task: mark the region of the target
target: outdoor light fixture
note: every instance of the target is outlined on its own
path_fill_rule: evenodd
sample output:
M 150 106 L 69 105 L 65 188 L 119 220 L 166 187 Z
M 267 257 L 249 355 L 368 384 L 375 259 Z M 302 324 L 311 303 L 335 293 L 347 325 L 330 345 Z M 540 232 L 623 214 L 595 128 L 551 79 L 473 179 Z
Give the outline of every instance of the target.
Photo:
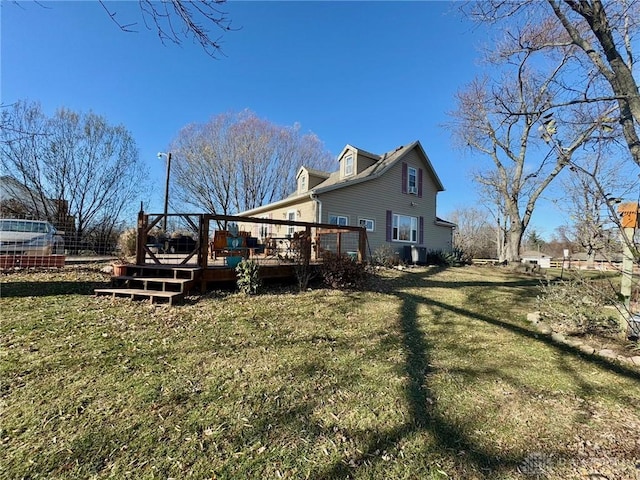
M 167 219 L 168 209 L 169 187 L 170 174 L 171 160 L 171 156 L 172 156 L 171 152 L 167 153 L 162 152 L 158 152 L 157 156 L 159 159 L 166 155 L 167 159 L 166 177 L 165 192 L 164 205 L 163 230 L 166 235 L 167 229 Z

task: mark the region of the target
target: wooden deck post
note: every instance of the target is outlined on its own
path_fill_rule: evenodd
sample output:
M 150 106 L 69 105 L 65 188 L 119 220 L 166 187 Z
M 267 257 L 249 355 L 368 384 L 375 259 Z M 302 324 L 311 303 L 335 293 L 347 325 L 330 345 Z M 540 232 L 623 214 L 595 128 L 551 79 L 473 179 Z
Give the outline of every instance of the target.
M 209 245 L 208 241 L 209 223 L 209 217 L 206 215 L 199 215 L 199 238 L 200 246 L 198 260 L 198 265 L 203 269 L 207 267 L 208 259 L 208 249 Z
M 200 244 L 198 261 L 198 265 L 205 271 L 208 265 L 209 229 L 209 224 L 210 220 L 209 215 L 199 215 L 199 240 Z M 205 275 L 200 275 L 200 289 L 201 293 L 206 292 L 207 283 L 206 280 Z
M 367 241 L 366 230 L 364 227 L 359 231 L 358 254 L 358 261 L 360 262 L 364 262 L 366 258 L 366 247 Z
M 137 228 L 136 255 L 136 265 L 145 265 L 145 252 L 144 248 L 146 243 L 147 234 L 146 233 L 146 229 L 148 221 L 148 216 L 144 214 L 142 207 L 138 214 Z
M 312 250 L 311 246 L 312 242 L 311 231 L 311 227 L 307 226 L 305 229 L 303 252 L 304 258 L 303 256 L 304 265 L 308 266 L 311 260 L 311 254 Z

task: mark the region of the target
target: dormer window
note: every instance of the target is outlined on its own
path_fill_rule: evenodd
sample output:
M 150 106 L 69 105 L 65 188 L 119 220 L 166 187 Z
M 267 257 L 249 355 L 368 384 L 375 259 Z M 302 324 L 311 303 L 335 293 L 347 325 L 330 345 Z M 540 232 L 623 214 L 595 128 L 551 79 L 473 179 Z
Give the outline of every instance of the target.
M 353 175 L 354 171 L 354 159 L 352 155 L 350 155 L 344 158 L 344 176 L 349 176 Z
M 418 195 L 418 178 L 417 169 L 413 167 L 408 167 L 407 172 L 407 193 L 412 194 Z
M 307 179 L 305 174 L 302 174 L 300 177 L 300 192 L 303 192 L 307 190 Z

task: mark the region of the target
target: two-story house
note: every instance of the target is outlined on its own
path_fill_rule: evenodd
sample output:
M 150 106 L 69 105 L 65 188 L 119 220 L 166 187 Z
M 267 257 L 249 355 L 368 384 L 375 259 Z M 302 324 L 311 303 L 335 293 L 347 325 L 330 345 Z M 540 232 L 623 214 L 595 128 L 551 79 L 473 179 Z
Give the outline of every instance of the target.
M 451 250 L 454 224 L 442 220 L 436 216 L 436 193 L 445 190 L 419 140 L 409 145 L 378 155 L 347 145 L 338 157 L 339 169 L 331 173 L 301 167 L 297 174 L 297 189 L 293 194 L 282 200 L 240 213 L 244 216 L 283 219 L 339 225 L 362 226 L 366 228 L 369 247 L 371 252 L 386 244 L 401 255 L 406 251 L 405 246 L 424 247 L 420 250 Z M 255 232 L 259 237 L 269 236 L 271 226 L 266 225 L 263 232 Z

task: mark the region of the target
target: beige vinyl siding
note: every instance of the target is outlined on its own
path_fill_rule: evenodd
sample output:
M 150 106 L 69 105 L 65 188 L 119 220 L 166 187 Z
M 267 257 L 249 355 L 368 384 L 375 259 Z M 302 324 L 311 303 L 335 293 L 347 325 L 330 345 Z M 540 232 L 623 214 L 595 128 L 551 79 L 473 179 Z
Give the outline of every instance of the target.
M 452 228 L 439 225 L 433 225 L 433 230 L 432 228 L 433 236 L 429 242 L 429 250 L 437 250 L 450 251 L 453 249 L 452 238 L 453 231 Z M 426 236 L 425 238 L 425 244 L 427 241 Z M 426 224 L 425 229 L 426 231 Z
M 326 178 L 317 176 L 310 174 L 308 174 L 308 190 L 310 190 L 326 180 Z
M 296 221 L 309 222 L 316 222 L 315 203 L 308 197 L 302 197 L 299 201 L 282 207 L 264 211 L 254 216 L 259 217 L 268 217 L 270 214 L 272 219 L 277 220 L 287 220 L 289 211 L 296 211 Z M 283 236 L 287 234 L 287 225 L 270 225 L 270 230 L 274 236 Z M 259 228 L 256 224 L 255 229 Z
M 356 173 L 358 173 L 362 172 L 378 161 L 367 156 L 360 154 L 356 156 Z
M 316 193 L 319 205 L 307 195 L 278 202 L 276 208 L 254 209 L 255 216 L 270 213 L 273 219 L 285 220 L 289 211 L 294 209 L 298 212 L 297 221 L 328 223 L 330 215 L 338 215 L 347 217 L 349 226 L 357 226 L 360 218 L 374 221 L 374 232 L 367 232 L 370 253 L 384 245 L 389 245 L 398 252 L 405 251 L 404 247 L 413 245 L 431 250 L 449 250 L 451 246 L 452 228 L 436 223 L 436 197 L 442 186 L 418 141 L 408 147 L 401 147 L 385 155 L 384 160 L 366 177 L 358 172 L 364 171 L 373 163 L 373 159 L 348 145 L 339 157 L 339 171 L 333 173 L 318 184 L 319 177 L 308 172 L 308 190 Z M 386 241 L 387 229 L 387 210 L 397 215 L 411 216 L 417 219 L 418 234 L 416 242 Z M 403 193 L 403 164 L 422 171 L 422 195 Z M 354 177 L 343 178 L 343 159 L 348 155 L 354 155 Z M 280 227 L 275 235 L 286 234 L 286 227 Z M 420 235 L 420 218 L 422 218 L 422 235 Z M 322 217 L 317 217 L 318 207 Z
M 386 244 L 386 211 L 392 209 L 392 213 L 424 218 L 424 244 L 418 246 L 424 246 L 428 249 L 433 249 L 443 241 L 441 227 L 435 228 L 437 186 L 421 158 L 414 149 L 406 155 L 379 178 L 324 193 L 319 196 L 322 203 L 322 223 L 328 222 L 329 213 L 345 215 L 349 217 L 349 225 L 356 225 L 359 217 L 373 219 L 375 223 L 375 232 L 366 232 L 371 252 Z M 422 197 L 402 193 L 402 162 L 414 167 L 423 169 L 423 184 Z M 412 244 L 404 242 L 391 242 L 392 248 L 399 251 L 406 245 Z M 432 241 L 437 244 L 432 246 Z

